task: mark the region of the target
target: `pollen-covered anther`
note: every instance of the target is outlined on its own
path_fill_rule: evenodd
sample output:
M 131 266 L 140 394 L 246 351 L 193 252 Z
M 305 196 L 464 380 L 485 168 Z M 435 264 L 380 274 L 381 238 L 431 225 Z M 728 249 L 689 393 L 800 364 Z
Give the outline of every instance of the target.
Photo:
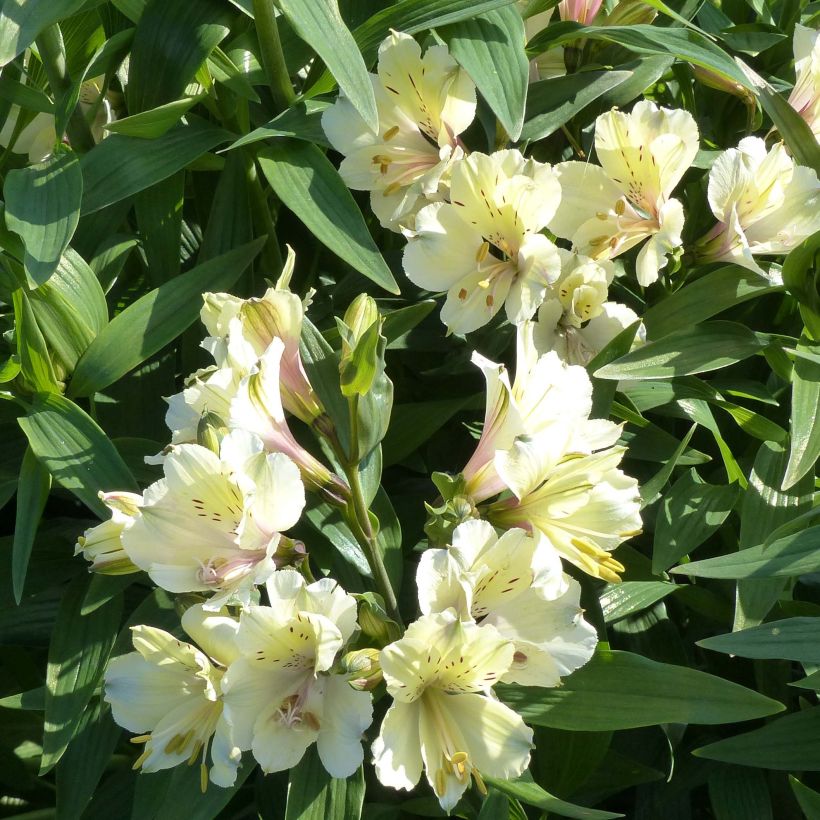
M 386 142 L 390 141 L 397 136 L 400 130 L 399 125 L 394 125 L 385 132 L 382 138 Z
M 490 246 L 488 241 L 484 241 L 479 247 L 476 253 L 476 263 L 482 263 L 487 256 L 489 252 Z
M 615 204 L 614 208 L 615 212 L 618 216 L 622 216 L 625 212 L 626 205 L 624 199 L 618 199 Z

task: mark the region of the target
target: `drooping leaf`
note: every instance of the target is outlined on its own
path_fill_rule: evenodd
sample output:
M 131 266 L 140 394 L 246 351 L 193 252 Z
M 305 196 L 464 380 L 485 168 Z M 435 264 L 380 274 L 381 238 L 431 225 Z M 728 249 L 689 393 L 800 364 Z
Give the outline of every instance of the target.
M 172 127 L 177 124 L 182 116 L 194 105 L 199 101 L 199 97 L 184 97 L 144 111 L 113 121 L 105 126 L 107 131 L 127 136 L 154 139 L 163 135 Z

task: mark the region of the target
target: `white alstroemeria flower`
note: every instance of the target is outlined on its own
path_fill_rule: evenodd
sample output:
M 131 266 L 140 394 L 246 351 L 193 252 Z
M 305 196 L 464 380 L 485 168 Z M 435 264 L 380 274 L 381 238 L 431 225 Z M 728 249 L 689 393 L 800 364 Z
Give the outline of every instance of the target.
M 548 226 L 558 236 L 571 240 L 577 252 L 595 259 L 613 258 L 648 239 L 638 255 L 636 267 L 638 282 L 645 287 L 658 279 L 659 270 L 667 264 L 666 254 L 680 246 L 684 217 L 682 204 L 669 196 L 695 158 L 699 143 L 698 128 L 693 118 L 687 111 L 665 109 L 645 100 L 637 103 L 628 115 L 615 109 L 598 117 L 595 130 L 595 148 L 601 167 L 574 161 L 558 164 L 556 168 L 562 190 L 561 206 Z
M 809 125 L 816 138 L 820 141 L 820 31 L 797 24 L 795 27 L 793 44 L 795 64 L 796 81 L 788 100 L 789 103 Z
M 111 518 L 87 530 L 78 539 L 75 549 L 75 556 L 82 554 L 83 558 L 90 562 L 89 571 L 107 575 L 131 574 L 139 571 L 127 555 L 122 545 L 122 534 L 133 522 L 139 513 L 139 506 L 142 500 L 140 495 L 127 492 L 114 492 L 104 493 L 100 492 L 98 496 L 111 511 Z
M 500 679 L 504 682 L 548 687 L 559 686 L 561 678 L 584 665 L 591 657 L 597 643 L 597 632 L 583 619 L 580 605 L 580 584 L 563 573 L 559 554 L 541 538 L 536 538 L 520 529 L 507 530 L 499 539 L 491 523 L 471 519 L 455 527 L 449 549 L 428 549 L 422 554 L 417 573 L 420 608 L 424 615 L 453 608 L 462 619 L 473 619 L 483 627 L 491 624 L 503 638 L 513 641 L 515 650 L 511 667 Z
M 0 145 L 18 154 L 28 154 L 30 164 L 44 161 L 53 153 L 57 140 L 54 115 L 47 113 L 39 112 L 20 131 L 14 139 L 14 134 L 21 111 L 20 106 L 12 105 L 0 132 Z M 116 120 L 116 116 L 108 97 L 100 97 L 104 77 L 100 76 L 86 81 L 81 86 L 79 102 L 80 109 L 87 119 L 93 117 L 89 123 L 91 134 L 95 142 L 101 141 L 107 135 L 104 126 Z
M 487 384 L 487 398 L 482 434 L 475 451 L 462 471 L 466 484 L 465 492 L 477 503 L 503 491 L 506 485 L 498 470 L 500 454 L 512 447 L 519 437 L 539 436 L 544 446 L 544 457 L 550 459 L 554 454 L 563 452 L 576 424 L 586 419 L 592 407 L 592 388 L 588 375 L 583 368 L 566 366 L 554 353 L 540 355 L 534 346 L 532 323 L 526 322 L 518 328 L 515 380 L 511 386 L 505 366 L 489 361 L 475 352 L 472 361 L 483 370 Z
M 349 188 L 371 191 L 371 208 L 383 226 L 395 231 L 411 227 L 417 210 L 429 199 L 438 199 L 452 161 L 464 154 L 457 137 L 473 122 L 476 105 L 475 86 L 469 77 L 450 56 L 445 46 L 430 46 L 422 57 L 420 46 L 411 36 L 393 30 L 380 46 L 377 74 L 371 75 L 379 119 L 378 135 L 373 133 L 349 101 L 343 95 L 322 115 L 322 125 L 332 146 L 345 156 L 339 172 Z
M 288 288 L 295 264 L 295 253 L 288 246 L 288 257 L 282 272 L 274 287 L 269 288 L 261 298 L 240 299 L 227 293 L 205 293 L 201 319 L 209 334 L 202 346 L 213 355 L 218 368 L 230 367 L 241 377 L 250 373 L 275 338 L 281 339 L 284 345 L 280 363 L 280 386 L 283 408 L 308 424 L 323 412 L 307 376 L 300 356 L 299 345 L 306 304 Z
M 562 309 L 562 323 L 570 327 L 578 328 L 601 314 L 608 294 L 608 288 L 615 275 L 614 264 L 606 260 L 594 260 L 574 252 L 560 249 L 561 265 L 561 274 L 552 287 L 545 302 L 556 300 Z
M 820 229 L 820 184 L 814 169 L 797 165 L 780 142 L 767 152 L 764 141 L 757 137 L 746 137 L 739 143 L 738 148 L 725 151 L 715 161 L 709 173 L 708 200 L 718 224 L 698 242 L 699 261 L 729 261 L 760 273 L 764 273 L 753 256 L 785 254 Z
M 417 784 L 423 769 L 444 811 L 451 811 L 474 777 L 481 791 L 486 791 L 481 775 L 507 779 L 518 777 L 528 765 L 533 735 L 519 715 L 490 695 L 490 689 L 510 669 L 515 648 L 491 626 L 479 627 L 475 623 L 461 622 L 453 609 L 422 617 L 409 626 L 403 638 L 389 645 L 381 652 L 381 664 L 387 688 L 394 700 L 385 717 L 373 749 L 376 774 L 384 785 L 409 791 Z
M 581 23 L 585 25 L 592 25 L 602 5 L 602 0 L 562 0 L 558 5 L 560 20 L 565 21 L 569 20 Z
M 554 350 L 561 360 L 567 364 L 585 366 L 619 334 L 639 319 L 638 315 L 626 305 L 614 302 L 604 302 L 601 306 L 601 312 L 582 327 L 576 327 L 565 321 L 565 315 L 558 300 L 549 300 L 542 305 L 538 313 L 538 320 L 534 325 L 533 334 L 536 347 L 542 354 Z M 646 340 L 646 328 L 641 324 L 638 329 L 631 349 L 641 346 Z
M 440 316 L 451 332 L 466 333 L 483 326 L 505 305 L 508 319 L 517 324 L 533 316 L 547 289 L 560 273 L 560 261 L 556 246 L 540 232 L 554 216 L 561 197 L 560 187 L 550 166 L 524 157 L 518 150 L 510 149 L 489 155 L 474 153 L 454 166 L 451 181 L 451 202 L 429 204 L 417 214 L 415 231 L 404 252 L 403 265 L 408 278 L 418 286 L 433 291 L 447 291 L 447 299 Z
M 207 448 L 194 444 L 174 445 L 163 463 L 165 477 L 147 488 L 139 505 L 139 514 L 122 535 L 122 546 L 134 564 L 146 571 L 157 585 L 171 592 L 203 591 L 215 593 L 206 606 L 215 610 L 229 599 L 248 604 L 253 587 L 266 581 L 276 569 L 274 558 L 281 532 L 295 525 L 305 504 L 304 490 L 297 467 L 286 455 L 265 453 L 261 439 L 245 431 L 235 430 L 223 438 L 219 457 Z
M 234 644 L 238 624 L 231 618 L 206 612 L 200 605 L 186 611 L 182 619 L 183 628 L 203 649 L 181 641 L 163 630 L 148 626 L 132 626 L 134 652 L 111 659 L 105 673 L 105 700 L 110 703 L 115 722 L 129 731 L 143 734 L 131 741 L 145 744 L 144 751 L 134 766 L 145 772 L 154 772 L 201 759 L 202 787 L 204 792 L 208 776 L 217 786 L 228 787 L 234 784 L 242 753 L 233 741 L 230 727 L 224 719 L 221 684 L 225 668 L 238 654 Z M 206 762 L 210 758 L 210 771 Z
M 286 770 L 296 765 L 314 741 L 324 768 L 334 777 L 345 778 L 354 773 L 363 760 L 362 735 L 372 721 L 371 694 L 354 690 L 343 675 L 330 673 L 332 665 L 356 628 L 356 601 L 329 578 L 307 585 L 298 572 L 285 570 L 276 573 L 267 584 L 270 606 L 252 606 L 242 612 L 236 641 L 242 656 L 232 663 L 223 681 L 226 718 L 233 730 L 235 741 L 242 750 L 250 749 L 265 773 Z
M 500 528 L 520 527 L 543 536 L 565 558 L 589 574 L 616 583 L 625 567 L 609 555 L 619 544 L 641 531 L 640 500 L 637 481 L 617 469 L 626 449 L 613 444 L 621 430 L 617 425 L 601 420 L 587 422 L 578 429 L 562 453 L 545 458 L 543 438 L 519 439 L 509 451 L 499 454 L 496 467 L 514 496 L 493 502 L 486 510 L 486 518 Z

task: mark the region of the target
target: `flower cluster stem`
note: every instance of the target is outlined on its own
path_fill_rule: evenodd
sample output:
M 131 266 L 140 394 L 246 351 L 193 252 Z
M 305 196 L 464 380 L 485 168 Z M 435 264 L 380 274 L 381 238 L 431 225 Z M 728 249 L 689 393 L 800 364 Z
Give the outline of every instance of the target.
M 264 71 L 277 109 L 281 112 L 291 105 L 295 98 L 295 93 L 290 78 L 281 45 L 273 0 L 253 0 L 253 9 Z

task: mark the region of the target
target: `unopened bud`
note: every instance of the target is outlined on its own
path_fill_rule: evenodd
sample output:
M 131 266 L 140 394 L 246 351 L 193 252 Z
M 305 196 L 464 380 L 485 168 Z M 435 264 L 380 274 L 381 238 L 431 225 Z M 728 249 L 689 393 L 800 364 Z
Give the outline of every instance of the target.
M 387 615 L 382 597 L 377 594 L 370 592 L 353 596 L 359 601 L 358 622 L 363 634 L 380 646 L 384 646 L 400 638 L 400 630 L 397 624 Z
M 376 688 L 383 678 L 379 661 L 380 651 L 374 648 L 366 648 L 347 653 L 341 660 L 341 670 L 348 678 L 349 685 L 358 691 L 371 691 Z
M 754 105 L 754 96 L 751 91 L 739 83 L 724 75 L 710 69 L 701 66 L 691 65 L 693 75 L 697 81 L 706 86 L 735 96 L 742 100 L 747 105 Z
M 205 412 L 201 417 L 198 423 L 197 430 L 197 443 L 206 448 L 219 455 L 221 443 L 228 430 L 222 419 L 214 413 L 209 412 Z
M 612 10 L 601 23 L 605 26 L 622 26 L 644 24 L 650 24 L 657 17 L 657 11 L 642 0 L 621 0 Z
M 364 334 L 379 318 L 379 312 L 375 300 L 367 294 L 360 294 L 353 301 L 345 312 L 343 320 L 350 333 L 349 342 L 352 349 Z
M 278 570 L 290 566 L 297 567 L 302 563 L 307 556 L 305 545 L 302 541 L 293 539 L 281 534 L 273 559 Z

